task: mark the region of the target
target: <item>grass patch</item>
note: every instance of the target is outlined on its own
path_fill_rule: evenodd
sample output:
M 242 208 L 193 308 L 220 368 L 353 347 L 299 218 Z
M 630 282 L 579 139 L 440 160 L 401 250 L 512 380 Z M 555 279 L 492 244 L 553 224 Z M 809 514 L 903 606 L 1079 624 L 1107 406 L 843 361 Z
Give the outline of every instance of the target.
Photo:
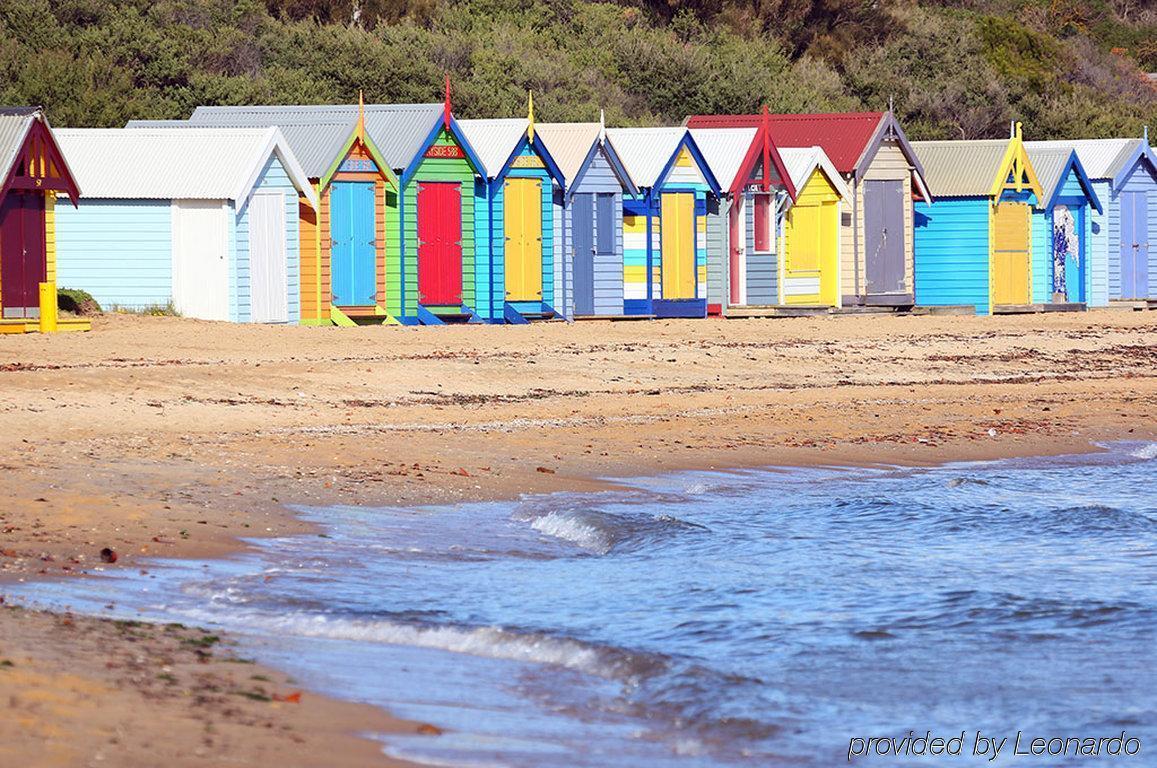
M 90 293 L 82 289 L 60 288 L 58 292 L 58 309 L 80 315 L 87 315 L 100 314 L 102 310 L 101 306 Z
M 200 637 L 190 638 L 185 638 L 181 640 L 181 644 L 188 647 L 200 649 L 208 649 L 221 642 L 221 638 L 213 634 L 205 634 Z

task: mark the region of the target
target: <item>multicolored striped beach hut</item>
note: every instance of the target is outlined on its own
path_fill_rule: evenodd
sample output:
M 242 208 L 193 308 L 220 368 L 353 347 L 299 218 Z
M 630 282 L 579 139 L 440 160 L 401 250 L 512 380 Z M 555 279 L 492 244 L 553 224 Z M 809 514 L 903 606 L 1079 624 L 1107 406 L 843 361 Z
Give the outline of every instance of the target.
M 1023 142 L 1019 123 L 1010 139 L 913 142 L 936 204 L 921 201 L 916 204 L 916 303 L 926 306 L 965 305 L 974 307 L 977 312 L 1020 311 L 1032 304 L 1033 245 L 1032 230 L 1033 208 L 1041 206 L 1045 195 Z
M 79 199 L 79 187 L 43 111 L 37 107 L 0 107 L 0 333 L 21 333 L 30 331 L 89 330 L 88 320 L 57 318 L 57 294 L 56 199 L 59 194 L 66 194 L 74 207 Z
M 77 209 L 63 208 L 57 212 L 57 264 L 60 283 L 90 292 L 104 307 L 140 310 L 170 307 L 186 317 L 236 322 L 297 323 L 300 316 L 299 264 L 299 198 L 304 197 L 316 208 L 317 199 L 307 177 L 278 129 L 159 128 L 151 129 L 61 129 L 56 134 L 83 191 Z
M 576 317 L 616 317 L 624 314 L 624 269 L 622 224 L 624 195 L 631 197 L 638 193 L 616 152 L 606 140 L 604 126 L 600 123 L 544 123 L 536 125 L 536 131 L 557 163 L 564 177 L 563 248 L 565 258 L 556 264 L 555 284 L 560 286 L 561 306 L 557 308 L 569 319 Z
M 846 182 L 852 193 L 841 215 L 841 301 L 842 305 L 905 306 L 913 303 L 913 205 L 913 192 L 927 201 L 931 200 L 918 158 L 893 112 L 812 114 L 773 114 L 768 117 L 773 142 L 781 149 L 820 146 Z M 690 128 L 733 127 L 758 127 L 764 118 L 760 115 L 694 115 L 686 120 Z
M 1093 282 L 1089 305 L 1100 306 L 1110 301 L 1157 301 L 1157 159 L 1146 136 L 1138 139 L 1107 139 L 1039 142 L 1028 142 L 1029 148 L 1070 149 L 1075 152 L 1105 210 L 1091 212 L 1091 248 L 1093 271 Z
M 481 161 L 485 171 L 475 190 L 476 312 L 487 321 L 524 324 L 530 320 L 551 318 L 562 314 L 564 284 L 555 281 L 556 263 L 561 262 L 562 242 L 563 175 L 535 130 L 533 119 L 464 119 L 459 122 L 466 139 Z
M 780 254 L 774 283 L 779 304 L 787 306 L 840 307 L 842 303 L 841 285 L 841 238 L 844 233 L 841 224 L 843 206 L 852 194 L 839 171 L 820 146 L 808 148 L 781 148 L 780 154 L 796 193 L 784 217 Z
M 652 315 L 656 317 L 705 317 L 707 312 L 707 203 L 709 197 L 719 198 L 720 187 L 691 134 L 684 128 L 620 128 L 607 130 L 607 138 L 640 194 L 624 201 L 623 221 L 624 237 L 624 312 L 629 315 Z
M 759 128 L 697 128 L 690 131 L 721 186 L 722 195 L 717 205 L 708 204 L 708 272 L 707 289 L 709 314 L 725 314 L 728 307 L 772 306 L 778 303 L 778 242 L 781 234 L 784 213 L 797 192 L 770 134 L 766 120 Z

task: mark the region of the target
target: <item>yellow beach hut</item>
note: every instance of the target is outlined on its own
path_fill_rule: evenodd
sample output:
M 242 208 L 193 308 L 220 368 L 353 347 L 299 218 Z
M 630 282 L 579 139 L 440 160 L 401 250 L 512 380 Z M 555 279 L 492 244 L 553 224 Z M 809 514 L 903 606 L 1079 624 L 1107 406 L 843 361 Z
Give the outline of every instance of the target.
M 827 307 L 840 307 L 842 303 L 840 285 L 840 232 L 843 201 L 849 198 L 850 192 L 845 182 L 822 148 L 815 146 L 807 148 L 780 148 L 779 152 L 797 193 L 784 218 L 779 267 L 779 303 L 785 305 Z

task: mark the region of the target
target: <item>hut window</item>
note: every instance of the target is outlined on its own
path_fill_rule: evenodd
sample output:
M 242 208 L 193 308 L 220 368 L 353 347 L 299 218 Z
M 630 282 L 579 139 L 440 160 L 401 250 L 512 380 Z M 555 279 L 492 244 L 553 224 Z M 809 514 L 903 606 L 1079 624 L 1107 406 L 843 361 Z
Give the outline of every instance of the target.
M 754 247 L 757 252 L 768 252 L 772 250 L 773 234 L 772 228 L 774 219 L 771 213 L 773 200 L 771 194 L 759 192 L 754 195 Z

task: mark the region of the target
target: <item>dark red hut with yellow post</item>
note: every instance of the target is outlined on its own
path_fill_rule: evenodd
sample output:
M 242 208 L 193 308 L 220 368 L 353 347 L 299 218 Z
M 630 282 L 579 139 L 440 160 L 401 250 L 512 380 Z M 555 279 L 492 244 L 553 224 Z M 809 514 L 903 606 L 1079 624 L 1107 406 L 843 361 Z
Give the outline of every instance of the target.
M 64 193 L 75 206 L 79 192 L 42 109 L 35 107 L 0 107 L 0 333 L 49 332 L 60 330 L 89 330 L 89 321 L 81 319 L 58 320 L 57 313 L 55 220 L 54 211 L 57 195 Z

